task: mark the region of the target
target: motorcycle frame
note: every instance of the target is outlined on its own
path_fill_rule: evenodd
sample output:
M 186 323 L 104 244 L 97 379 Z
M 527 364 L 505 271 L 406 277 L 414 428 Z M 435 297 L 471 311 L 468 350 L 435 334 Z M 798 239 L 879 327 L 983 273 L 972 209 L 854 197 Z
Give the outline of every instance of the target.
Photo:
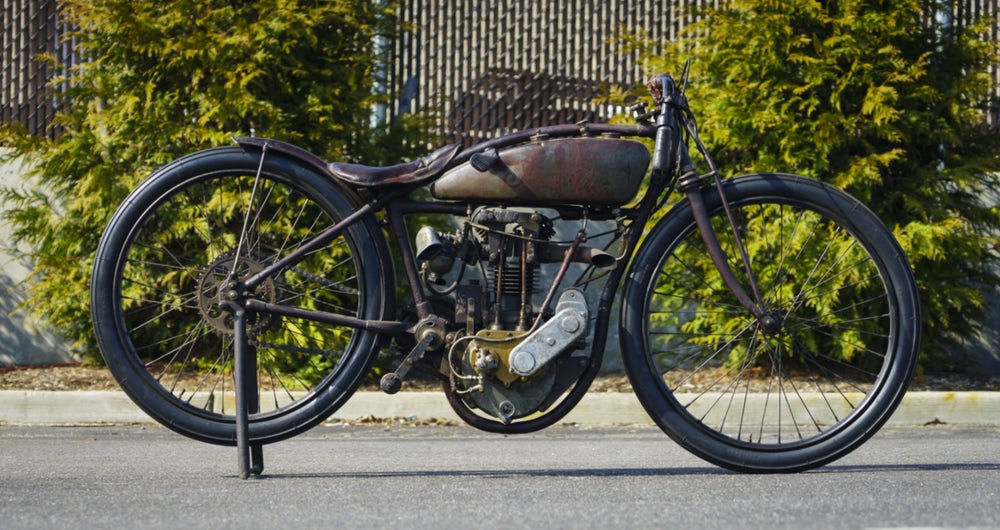
M 349 226 L 363 217 L 384 211 L 388 219 L 388 226 L 394 237 L 419 320 L 433 317 L 429 302 L 422 289 L 413 249 L 404 223 L 407 215 L 432 214 L 467 215 L 472 203 L 456 201 L 419 201 L 408 198 L 411 192 L 427 185 L 424 181 L 405 185 L 375 196 L 372 200 L 303 246 L 248 278 L 238 286 L 241 292 L 251 292 L 279 270 L 294 264 L 339 236 Z M 606 285 L 598 306 L 598 330 L 605 330 L 614 293 L 636 247 L 640 234 L 665 191 L 676 187 L 687 194 L 700 231 L 714 263 L 727 285 L 741 303 L 757 318 L 766 319 L 757 295 L 752 299 L 739 283 L 728 263 L 712 228 L 708 225 L 707 214 L 701 194 L 701 184 L 705 179 L 687 171 L 681 176 L 676 169 L 658 170 L 654 167 L 649 185 L 636 207 L 620 209 L 621 216 L 631 222 L 623 237 L 624 249 Z M 553 138 L 585 137 L 602 134 L 633 137 L 656 138 L 664 126 L 592 124 L 549 126 L 510 135 L 477 145 L 463 151 L 446 167 L 445 171 L 466 162 L 474 154 L 489 147 L 500 148 L 523 143 L 534 135 L 543 134 Z M 299 318 L 391 335 L 413 332 L 413 326 L 397 320 L 369 320 L 338 314 L 272 304 L 251 298 L 246 300 L 245 308 L 252 311 Z M 681 169 L 692 165 L 686 148 L 680 148 L 679 159 Z M 595 335 L 595 345 L 603 349 L 605 331 L 599 341 Z M 680 139 L 669 138 L 676 150 Z M 669 136 L 680 136 L 678 126 Z M 545 205 L 558 209 L 560 204 Z M 564 208 L 580 208 L 564 204 Z M 265 148 L 261 156 L 268 156 Z
M 422 181 L 394 187 L 384 192 L 373 189 L 373 197 L 353 213 L 329 228 L 295 251 L 274 262 L 240 284 L 240 291 L 250 292 L 283 268 L 293 265 L 309 254 L 321 248 L 344 232 L 350 225 L 367 216 L 385 212 L 388 227 L 396 241 L 395 249 L 398 253 L 419 320 L 433 316 L 429 302 L 421 287 L 415 256 L 407 234 L 405 218 L 411 215 L 430 214 L 467 215 L 473 203 L 461 201 L 414 200 L 409 197 L 414 190 L 427 186 L 427 182 Z M 488 147 L 502 148 L 526 142 L 534 135 L 541 134 L 554 138 L 588 137 L 598 135 L 655 138 L 657 127 L 641 125 L 590 124 L 549 126 L 509 135 L 471 147 L 460 153 L 448 165 L 444 171 L 466 163 L 472 155 Z M 412 325 L 395 320 L 369 320 L 338 314 L 277 305 L 249 298 L 244 307 L 252 311 L 306 319 L 391 335 L 412 332 Z M 623 237 L 626 250 L 618 259 L 609 282 L 610 292 L 601 297 L 603 307 L 605 298 L 612 296 L 633 252 L 642 229 L 671 179 L 654 174 L 647 189 L 636 207 L 620 209 L 621 215 L 632 222 Z M 544 207 L 577 211 L 581 206 L 553 203 Z M 261 156 L 269 156 L 264 148 Z
M 263 470 L 262 446 L 249 441 L 248 425 L 249 415 L 257 412 L 256 396 L 251 384 L 256 353 L 245 337 L 246 312 L 266 313 L 371 331 L 388 336 L 416 333 L 421 324 L 439 320 L 423 290 L 415 256 L 406 227 L 405 216 L 424 214 L 470 215 L 471 207 L 489 203 L 476 201 L 414 200 L 409 195 L 451 169 L 468 162 L 473 155 L 489 148 L 499 149 L 531 141 L 531 137 L 566 138 L 600 136 L 654 139 L 649 183 L 636 206 L 628 208 L 613 207 L 615 213 L 606 217 L 629 220 L 629 224 L 621 235 L 622 249 L 598 299 L 596 322 L 587 371 L 579 378 L 589 382 L 600 368 L 606 346 L 608 327 L 615 296 L 622 277 L 628 270 L 640 238 L 655 208 L 666 203 L 675 189 L 687 196 L 700 232 L 713 262 L 726 284 L 745 308 L 767 327 L 769 316 L 764 313 L 752 274 L 749 279 L 755 298 L 747 294 L 731 269 L 708 218 L 701 187 L 713 176 L 722 193 L 721 182 L 708 154 L 684 115 L 686 104 L 679 105 L 674 97 L 684 100 L 668 76 L 660 76 L 662 94 L 674 95 L 655 99 L 660 109 L 653 124 L 640 119 L 638 124 L 586 124 L 546 126 L 510 134 L 472 146 L 457 154 L 444 169 L 429 178 L 383 188 L 376 186 L 360 190 L 342 183 L 360 198 L 367 197 L 367 201 L 354 212 L 297 249 L 242 282 L 233 279 L 230 286 L 235 293 L 244 293 L 225 305 L 233 314 L 237 327 L 235 348 L 237 443 L 241 479 Z M 281 270 L 298 262 L 335 239 L 354 223 L 380 212 L 385 213 L 414 303 L 418 320 L 416 325 L 397 320 L 370 320 L 339 314 L 278 305 L 245 296 Z M 243 146 L 261 148 L 261 164 L 272 148 L 281 155 L 295 157 L 310 166 L 325 169 L 325 163 L 313 155 L 292 145 L 260 138 L 236 139 Z M 685 127 L 712 169 L 708 175 L 698 176 L 683 137 Z M 541 206 L 564 211 L 585 211 L 585 205 L 552 203 Z M 587 391 L 589 384 L 575 385 L 571 392 L 574 396 Z M 734 226 L 737 246 L 746 264 L 745 251 Z M 546 305 L 561 282 L 554 282 L 541 309 Z M 563 262 L 557 277 L 561 279 L 569 264 L 568 256 Z M 577 400 L 571 396 L 560 403 L 575 406 Z

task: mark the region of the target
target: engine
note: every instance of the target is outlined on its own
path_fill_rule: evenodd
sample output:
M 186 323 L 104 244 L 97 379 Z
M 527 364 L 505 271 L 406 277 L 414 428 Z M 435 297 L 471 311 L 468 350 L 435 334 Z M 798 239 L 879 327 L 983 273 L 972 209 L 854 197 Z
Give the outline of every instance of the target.
M 521 211 L 502 208 L 482 208 L 475 211 L 463 229 L 454 234 L 440 234 L 432 227 L 423 227 L 416 236 L 416 251 L 425 286 L 429 292 L 448 299 L 455 309 L 451 319 L 454 329 L 449 335 L 447 361 L 450 368 L 452 403 L 460 400 L 470 411 L 455 410 L 460 414 L 474 410 L 506 425 L 515 420 L 544 410 L 572 385 L 587 366 L 588 356 L 584 349 L 589 331 L 589 309 L 582 290 L 572 287 L 557 292 L 562 277 L 572 263 L 583 263 L 601 268 L 614 266 L 615 258 L 599 250 L 575 244 L 559 244 L 551 241 L 555 233 L 552 220 L 540 211 Z

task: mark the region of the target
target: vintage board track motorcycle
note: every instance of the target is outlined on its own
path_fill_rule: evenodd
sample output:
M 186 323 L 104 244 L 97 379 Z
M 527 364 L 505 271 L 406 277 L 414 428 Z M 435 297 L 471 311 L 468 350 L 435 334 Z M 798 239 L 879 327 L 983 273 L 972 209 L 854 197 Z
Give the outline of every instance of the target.
M 325 420 L 351 397 L 384 347 L 407 353 L 397 369 L 381 378 L 382 390 L 394 394 L 413 368 L 434 373 L 458 416 L 477 428 L 500 433 L 527 433 L 555 424 L 580 401 L 601 367 L 607 339 L 616 330 L 630 383 L 650 417 L 674 440 L 711 463 L 746 472 L 794 472 L 826 464 L 858 447 L 886 421 L 902 398 L 915 365 L 920 325 L 917 291 L 907 260 L 891 233 L 870 210 L 844 192 L 814 180 L 788 174 L 754 174 L 722 179 L 700 140 L 682 85 L 666 74 L 651 79 L 654 110 L 637 105 L 635 125 L 589 124 L 561 125 L 508 134 L 464 150 L 453 144 L 409 164 L 374 167 L 327 162 L 293 145 L 265 138 L 236 138 L 236 145 L 194 153 L 161 168 L 135 189 L 115 213 L 98 248 L 92 281 L 92 311 L 97 340 L 110 369 L 133 401 L 164 426 L 200 441 L 238 446 L 240 476 L 262 473 L 262 445 L 295 436 Z M 416 214 L 430 221 L 410 239 L 405 219 Z M 697 148 L 708 172 L 698 174 L 688 146 Z M 635 137 L 653 140 L 652 153 Z

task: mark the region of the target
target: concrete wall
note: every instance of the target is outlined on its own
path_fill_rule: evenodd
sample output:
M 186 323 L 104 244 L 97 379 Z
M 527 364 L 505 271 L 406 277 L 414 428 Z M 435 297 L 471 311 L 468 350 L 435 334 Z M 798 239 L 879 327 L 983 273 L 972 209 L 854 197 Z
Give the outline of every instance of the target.
M 9 227 L 0 222 L 0 367 L 44 364 L 73 361 L 75 358 L 66 342 L 60 339 L 57 334 L 43 323 L 27 315 L 27 308 L 19 307 L 24 299 L 24 292 L 20 284 L 27 277 L 29 270 L 27 264 L 18 260 L 2 249 L 10 244 Z M 19 187 L 23 185 L 24 166 L 20 163 L 0 164 L 0 186 L 9 187 Z M 7 205 L 0 202 L 0 210 L 6 211 Z
M 968 371 L 979 374 L 996 376 L 1000 374 L 1000 293 L 994 293 L 987 297 L 990 302 L 990 308 L 988 322 L 993 322 L 992 326 L 987 326 L 979 335 L 969 338 L 963 348 L 969 355 L 971 362 Z

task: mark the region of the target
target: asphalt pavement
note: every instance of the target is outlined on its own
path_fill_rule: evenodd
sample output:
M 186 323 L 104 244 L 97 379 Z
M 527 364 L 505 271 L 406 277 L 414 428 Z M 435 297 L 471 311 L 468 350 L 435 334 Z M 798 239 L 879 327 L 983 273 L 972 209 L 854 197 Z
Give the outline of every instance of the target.
M 851 454 L 818 470 L 791 475 L 742 475 L 718 468 L 691 456 L 655 428 L 640 426 L 596 427 L 558 426 L 530 435 L 498 436 L 467 427 L 392 425 L 366 426 L 329 424 L 264 448 L 264 476 L 248 480 L 237 479 L 235 449 L 194 442 L 154 425 L 79 426 L 0 426 L 0 526 L 5 529 L 182 528 L 190 529 L 395 528 L 439 530 L 493 528 L 596 529 L 619 528 L 735 529 L 1000 528 L 1000 428 L 940 425 L 885 428 Z
M 739 475 L 708 464 L 687 453 L 652 425 L 633 393 L 592 392 L 559 424 L 534 435 L 504 436 L 483 433 L 466 426 L 421 426 L 419 421 L 351 422 L 360 418 L 441 419 L 458 421 L 441 392 L 357 393 L 328 422 L 294 438 L 264 447 L 264 475 L 247 481 L 237 479 L 236 449 L 191 441 L 157 425 L 120 391 L 0 391 L 0 528 L 274 528 L 283 526 L 349 528 L 383 526 L 413 529 L 488 528 L 944 528 L 1000 528 L 1000 392 L 909 392 L 886 427 L 853 453 L 818 470 L 795 475 Z

